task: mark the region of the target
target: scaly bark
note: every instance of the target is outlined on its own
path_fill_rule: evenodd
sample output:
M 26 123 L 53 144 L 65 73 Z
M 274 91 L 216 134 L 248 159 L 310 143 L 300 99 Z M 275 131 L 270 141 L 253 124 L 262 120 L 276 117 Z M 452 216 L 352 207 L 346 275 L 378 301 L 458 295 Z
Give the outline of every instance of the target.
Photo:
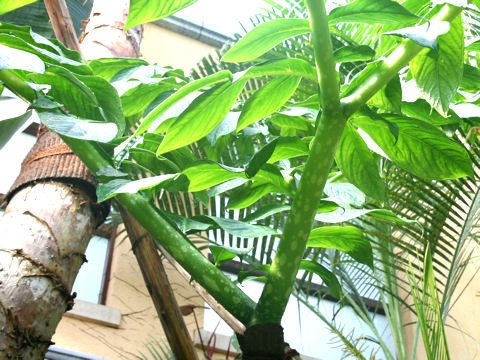
M 70 294 L 75 277 L 81 265 L 85 260 L 84 253 L 95 226 L 96 222 L 91 195 L 79 188 L 71 185 L 55 182 L 47 182 L 29 186 L 19 191 L 10 201 L 0 223 L 0 359 L 11 359 L 35 360 L 43 358 L 56 327 L 64 312 L 73 306 L 73 298 Z

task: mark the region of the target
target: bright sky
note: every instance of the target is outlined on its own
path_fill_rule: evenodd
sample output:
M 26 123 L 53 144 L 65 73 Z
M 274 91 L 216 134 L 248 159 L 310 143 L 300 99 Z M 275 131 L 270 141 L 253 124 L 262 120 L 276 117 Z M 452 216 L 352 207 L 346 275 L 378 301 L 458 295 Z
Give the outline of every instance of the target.
M 262 8 L 271 9 L 269 4 L 262 0 L 198 0 L 198 1 L 174 15 L 196 24 L 230 37 L 235 33 L 244 34 L 240 22 L 248 29 L 250 24 L 249 18 L 260 12 Z

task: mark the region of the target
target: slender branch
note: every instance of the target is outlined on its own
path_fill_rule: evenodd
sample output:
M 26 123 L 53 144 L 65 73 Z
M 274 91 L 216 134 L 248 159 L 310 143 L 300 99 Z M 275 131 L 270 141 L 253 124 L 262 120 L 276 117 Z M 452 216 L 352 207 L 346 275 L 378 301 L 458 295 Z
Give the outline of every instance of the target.
M 282 238 L 271 266 L 268 278 L 255 312 L 253 323 L 279 323 L 283 314 L 294 284 L 299 265 L 304 253 L 308 237 L 311 230 L 329 172 L 332 165 L 336 149 L 345 125 L 345 119 L 340 103 L 338 86 L 327 17 L 323 0 L 305 0 L 309 11 L 315 57 L 320 87 L 320 95 L 324 106 L 309 156 L 289 215 L 284 229 Z
M 178 359 L 193 360 L 197 360 L 198 358 L 181 313 L 163 265 L 155 246 L 155 242 L 151 235 L 128 213 L 123 206 L 119 205 L 120 214 L 127 230 L 128 236 L 132 244 L 133 251 L 139 264 L 146 284 L 174 356 Z
M 350 95 L 342 99 L 342 104 L 344 107 L 344 112 L 347 118 L 357 111 L 362 106 L 378 91 L 384 86 L 421 51 L 426 48 L 419 45 L 412 40 L 406 39 L 387 57 L 379 64 L 377 69 L 370 74 L 356 90 Z M 462 9 L 445 3 L 437 14 L 432 17 L 431 21 L 452 21 L 461 13 Z M 369 71 L 368 68 L 363 71 Z
M 68 48 L 77 51 L 81 53 L 80 46 L 78 39 L 76 35 L 71 17 L 66 4 L 64 0 L 43 0 L 50 19 L 56 38 L 61 42 Z

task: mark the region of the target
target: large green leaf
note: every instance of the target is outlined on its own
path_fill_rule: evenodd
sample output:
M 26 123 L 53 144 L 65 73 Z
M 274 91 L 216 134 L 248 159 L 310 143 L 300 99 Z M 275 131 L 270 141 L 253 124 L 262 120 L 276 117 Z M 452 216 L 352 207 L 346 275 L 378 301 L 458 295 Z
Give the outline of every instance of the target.
M 21 7 L 35 2 L 38 0 L 3 0 L 1 3 L 0 10 L 0 14 L 3 14 Z
M 175 177 L 179 174 L 168 174 L 166 175 L 161 175 L 152 177 L 148 177 L 137 180 L 117 179 L 112 180 L 106 183 L 100 183 L 97 187 L 97 198 L 99 202 L 104 201 L 120 193 L 135 193 L 141 190 L 149 189 L 157 186 L 164 185 L 169 182 Z
M 227 207 L 229 209 L 242 209 L 247 207 L 251 205 L 257 201 L 263 196 L 273 192 L 278 192 L 278 189 L 274 185 L 267 183 L 260 183 L 257 182 L 253 183 L 249 183 L 242 187 L 232 192 L 230 195 Z
M 92 69 L 95 75 L 100 76 L 104 78 L 108 81 L 112 81 L 113 78 L 118 74 L 124 71 L 139 67 L 149 65 L 145 60 L 130 58 L 104 58 L 102 59 L 96 59 L 89 62 L 89 65 Z
M 5 69 L 9 69 L 24 70 L 30 72 L 43 73 L 45 69 L 45 66 L 42 60 L 36 55 L 31 53 L 6 46 L 0 44 L 0 70 Z
M 343 291 L 341 286 L 336 276 L 330 271 L 322 265 L 314 262 L 306 260 L 302 260 L 299 267 L 299 270 L 305 270 L 314 273 L 320 277 L 324 281 L 328 288 L 332 296 L 338 299 L 341 299 L 343 295 Z
M 284 76 L 282 75 L 300 76 L 312 82 L 317 83 L 317 75 L 316 68 L 306 61 L 298 58 L 286 58 L 284 59 L 270 61 L 253 66 L 248 69 L 242 77 L 250 79 L 250 78 L 268 76 Z
M 232 75 L 230 71 L 221 71 L 214 74 L 194 81 L 185 85 L 168 98 L 161 103 L 147 115 L 141 124 L 137 129 L 134 135 L 141 135 L 151 127 L 155 120 L 156 120 L 168 109 L 176 103 L 183 99 L 187 96 L 197 91 L 210 86 L 227 81 L 232 79 Z
M 385 112 L 400 113 L 401 111 L 402 97 L 402 90 L 400 80 L 398 76 L 396 76 L 391 80 L 381 89 L 374 95 L 369 99 L 368 104 L 377 107 L 381 109 Z
M 209 248 L 211 252 L 215 262 L 215 266 L 220 267 L 224 263 L 233 259 L 238 256 L 241 260 L 246 255 L 254 249 L 252 248 L 234 248 L 226 246 L 210 245 Z
M 438 41 L 437 49 L 425 49 L 410 62 L 410 68 L 414 78 L 418 86 L 423 93 L 427 101 L 441 114 L 446 117 L 448 112 L 449 106 L 455 95 L 462 79 L 463 71 L 464 43 L 464 30 L 461 17 L 459 16 L 451 22 L 449 33 L 439 36 Z
M 461 81 L 460 88 L 463 90 L 469 91 L 476 92 L 480 89 L 480 70 L 477 68 L 464 63 L 463 76 Z
M 33 53 L 46 63 L 50 64 L 59 65 L 77 74 L 92 75 L 92 70 L 88 66 L 84 64 L 80 55 L 78 52 L 66 48 L 61 44 L 54 40 L 50 40 L 42 36 L 31 31 L 29 27 L 25 26 L 22 27 L 0 22 L 0 43 L 9 47 Z
M 373 252 L 369 241 L 364 236 L 361 230 L 352 226 L 347 226 L 343 227 L 339 226 L 324 226 L 311 231 L 307 243 L 307 247 L 333 248 L 348 253 L 353 258 L 359 262 L 367 265 L 373 268 Z
M 22 126 L 32 115 L 31 111 L 27 111 L 27 112 L 19 116 L 13 118 L 5 119 L 0 119 L 0 149 L 2 149 L 4 145 L 8 142 L 13 134 L 22 127 Z M 7 98 L 0 96 L 0 104 L 10 98 Z
M 245 172 L 248 178 L 255 176 L 262 166 L 267 163 L 273 153 L 278 142 L 280 138 L 276 138 L 267 144 L 263 147 L 257 152 L 253 155 L 246 167 Z
M 50 129 L 55 132 L 62 135 L 83 140 L 91 140 L 101 142 L 108 142 L 114 139 L 117 133 L 117 126 L 112 123 L 94 121 L 76 118 L 70 115 L 66 115 L 58 113 L 48 112 L 39 112 L 38 115 L 42 123 Z
M 281 107 L 294 93 L 299 83 L 301 78 L 296 76 L 283 76 L 272 81 L 253 94 L 247 101 L 244 106 L 237 125 L 237 132 L 257 121 L 273 113 Z
M 375 56 L 375 52 L 371 47 L 364 45 L 359 46 L 345 46 L 335 50 L 334 54 L 334 61 L 337 63 L 359 61 L 368 61 L 372 60 Z
M 48 94 L 64 105 L 71 113 L 80 117 L 95 120 L 112 122 L 117 125 L 119 135 L 123 134 L 125 127 L 125 122 L 118 93 L 109 82 L 102 78 L 97 76 L 93 76 L 75 75 L 66 69 L 56 66 L 52 66 L 43 74 L 33 74 L 29 76 L 38 84 L 45 84 L 51 87 Z
M 438 49 L 438 37 L 448 32 L 451 24 L 447 21 L 434 21 L 432 22 L 428 22 L 419 26 L 410 27 L 397 30 L 385 33 L 387 35 L 395 35 L 410 39 L 422 46 L 434 49 Z
M 298 19 L 277 19 L 272 21 L 259 25 L 249 32 L 239 41 L 222 57 L 222 61 L 229 62 L 240 62 L 251 61 L 256 59 L 283 41 L 295 36 L 304 34 L 310 32 L 310 28 L 308 20 Z
M 135 26 L 155 21 L 173 14 L 178 11 L 194 3 L 197 0 L 159 0 L 155 1 L 143 0 L 130 0 L 130 6 L 129 15 L 125 27 L 126 30 Z
M 226 116 L 242 90 L 245 84 L 246 80 L 239 80 L 233 83 L 228 83 L 222 84 L 207 91 L 195 99 L 190 105 L 168 129 L 167 133 L 157 152 L 157 155 L 188 145 L 204 137 L 214 130 L 222 121 Z
M 465 149 L 459 144 L 446 137 L 441 131 L 426 122 L 415 119 L 391 115 L 384 115 L 387 120 L 397 125 L 399 130 L 398 141 L 391 133 L 387 124 L 373 120 L 366 116 L 359 116 L 354 118 L 354 123 L 368 133 L 389 157 L 402 168 L 424 179 L 453 179 L 465 176 L 473 176 L 472 164 L 469 156 Z
M 448 113 L 449 117 L 443 117 L 435 110 L 430 106 L 426 100 L 422 99 L 418 99 L 414 102 L 402 102 L 402 113 L 406 115 L 426 122 L 435 126 L 440 126 L 444 125 L 460 123 L 461 121 L 460 117 L 450 109 Z
M 379 159 L 370 150 L 356 130 L 350 123 L 347 123 L 341 139 L 339 145 L 335 158 L 337 164 L 342 172 L 347 178 L 351 182 L 366 194 L 380 202 L 384 202 L 385 186 L 380 174 Z
M 357 0 L 347 5 L 338 7 L 332 10 L 328 16 L 328 20 L 331 25 L 343 22 L 349 22 L 371 24 L 382 24 L 403 25 L 415 23 L 419 18 L 395 1 L 389 0 L 378 0 L 374 1 L 368 0 Z
M 293 158 L 296 157 L 308 155 L 309 151 L 308 144 L 303 141 L 297 137 L 280 137 L 278 142 L 273 153 L 269 159 L 267 163 L 274 163 L 280 160 Z
M 271 235 L 278 235 L 278 232 L 276 230 L 266 226 L 248 224 L 248 223 L 236 220 L 226 218 L 222 218 L 213 216 L 200 215 L 193 218 L 193 219 L 198 221 L 211 222 L 214 226 L 219 227 L 224 230 L 228 233 L 234 236 L 237 236 L 241 238 L 256 238 Z
M 183 174 L 187 176 L 190 182 L 189 187 L 190 192 L 200 191 L 232 179 L 240 177 L 244 177 L 244 169 L 234 169 L 223 167 L 216 163 L 212 162 L 204 162 L 190 167 L 184 170 Z

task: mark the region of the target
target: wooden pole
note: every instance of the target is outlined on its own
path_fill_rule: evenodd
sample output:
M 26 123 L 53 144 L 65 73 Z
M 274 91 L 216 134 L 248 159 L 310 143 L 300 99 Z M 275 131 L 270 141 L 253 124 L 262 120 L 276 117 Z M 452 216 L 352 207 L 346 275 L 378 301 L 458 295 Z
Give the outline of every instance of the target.
M 132 248 L 141 270 L 148 290 L 150 294 L 158 314 L 173 353 L 176 359 L 190 360 L 194 360 L 198 359 L 187 329 L 168 279 L 153 238 L 121 205 L 117 202 L 123 220 L 130 240 L 132 244 Z

